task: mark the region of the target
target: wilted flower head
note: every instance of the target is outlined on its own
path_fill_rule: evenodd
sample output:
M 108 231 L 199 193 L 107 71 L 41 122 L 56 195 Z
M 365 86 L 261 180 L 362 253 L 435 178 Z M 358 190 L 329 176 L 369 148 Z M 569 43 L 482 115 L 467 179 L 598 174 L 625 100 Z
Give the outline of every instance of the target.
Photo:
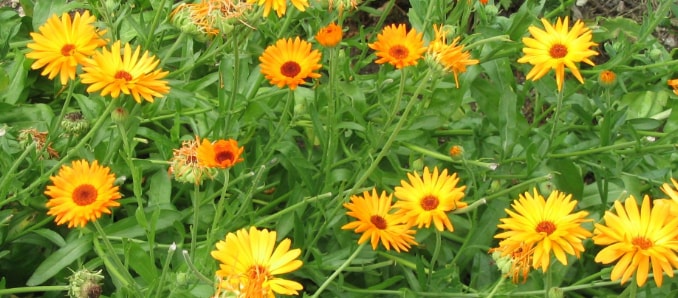
M 47 132 L 40 132 L 34 128 L 29 129 L 25 129 L 20 131 L 18 138 L 19 143 L 25 148 L 34 143 L 37 154 L 45 150 L 47 154 L 48 158 L 59 159 L 59 153 L 55 149 L 51 147 L 52 143 L 47 143 Z M 42 154 L 39 158 L 43 158 Z
M 194 183 L 199 186 L 206 177 L 210 179 L 216 175 L 216 171 L 214 168 L 201 165 L 198 161 L 198 148 L 200 142 L 198 136 L 193 140 L 184 141 L 179 149 L 174 149 L 172 158 L 170 161 L 170 167 L 168 171 L 177 181 L 187 183 Z
M 427 52 L 427 59 L 441 67 L 445 71 L 453 73 L 455 80 L 456 86 L 459 87 L 458 75 L 466 71 L 466 66 L 473 65 L 480 63 L 475 59 L 470 59 L 470 53 L 464 50 L 464 45 L 458 45 L 459 37 L 454 39 L 451 44 L 447 44 L 447 37 L 448 31 L 445 26 L 434 25 L 435 39 L 429 44 Z
M 250 10 L 251 6 L 250 4 L 236 0 L 202 0 L 197 3 L 181 3 L 170 14 L 172 23 L 181 30 L 187 33 L 195 35 L 199 37 L 212 37 L 219 34 L 226 34 L 232 31 L 236 23 L 246 23 L 243 19 L 245 13 Z

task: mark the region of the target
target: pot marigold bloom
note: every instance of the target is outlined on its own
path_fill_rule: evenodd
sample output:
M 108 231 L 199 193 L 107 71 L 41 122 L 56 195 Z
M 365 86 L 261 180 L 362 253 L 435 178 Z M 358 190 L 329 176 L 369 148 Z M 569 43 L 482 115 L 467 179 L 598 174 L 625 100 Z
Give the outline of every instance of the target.
M 494 236 L 494 238 L 503 239 L 499 244 L 504 255 L 508 255 L 520 250 L 525 250 L 525 247 L 533 249 L 534 253 L 531 266 L 536 269 L 541 267 L 544 272 L 548 269 L 552 252 L 560 263 L 567 265 L 567 254 L 574 255 L 579 258 L 584 249 L 582 241 L 591 236 L 590 232 L 582 227 L 581 224 L 592 220 L 585 219 L 589 212 L 583 211 L 572 213 L 577 203 L 576 199 L 571 201 L 571 196 L 556 190 L 552 192 L 546 200 L 535 188 L 532 195 L 527 191 L 512 203 L 513 210 L 505 210 L 510 217 L 500 219 L 502 223 L 497 226 L 505 231 Z
M 297 37 L 294 39 L 280 39 L 273 46 L 268 46 L 259 58 L 261 65 L 261 72 L 272 84 L 281 88 L 286 85 L 292 90 L 296 89 L 298 85 L 304 83 L 305 78 L 319 78 L 321 74 L 313 72 L 323 67 L 319 62 L 321 58 L 321 54 L 316 50 L 311 51 L 311 44 Z
M 622 285 L 635 273 L 637 286 L 643 286 L 647 279 L 651 267 L 657 286 L 662 286 L 664 271 L 668 276 L 673 277 L 673 270 L 678 268 L 678 257 L 675 253 L 678 249 L 678 242 L 676 238 L 678 234 L 678 217 L 669 218 L 669 208 L 650 207 L 651 198 L 645 195 L 639 210 L 635 198 L 631 196 L 625 200 L 624 204 L 616 200 L 614 204 L 616 214 L 606 210 L 604 217 L 605 224 L 595 224 L 593 240 L 595 244 L 605 246 L 595 257 L 596 262 L 607 264 L 617 261 L 609 276 L 613 280 L 621 280 Z
M 231 0 L 202 0 L 197 3 L 181 3 L 170 14 L 172 23 L 182 31 L 202 37 L 204 35 L 211 37 L 221 34 L 226 34 L 232 31 L 236 22 L 243 22 L 241 19 L 244 13 L 252 7 L 249 4 Z
M 453 40 L 451 44 L 447 44 L 447 30 L 444 29 L 444 26 L 438 26 L 434 25 L 435 39 L 428 45 L 428 55 L 433 61 L 441 66 L 445 71 L 452 72 L 454 75 L 456 86 L 459 87 L 458 75 L 461 73 L 466 72 L 466 66 L 473 65 L 480 63 L 475 59 L 470 59 L 470 53 L 464 50 L 464 45 L 458 45 L 459 39 L 458 37 Z
M 616 81 L 616 74 L 612 71 L 608 70 L 604 70 L 600 72 L 599 77 L 599 81 L 601 85 L 608 87 L 613 85 Z
M 200 166 L 214 168 L 220 168 L 224 169 L 229 168 L 240 162 L 242 162 L 244 159 L 240 157 L 244 150 L 244 147 L 238 147 L 237 141 L 232 139 L 224 140 L 219 140 L 213 143 L 207 139 L 203 139 L 202 143 L 197 147 L 197 160 Z
M 278 17 L 282 17 L 286 13 L 287 5 L 287 0 L 247 0 L 247 3 L 255 3 L 259 5 L 264 7 L 263 17 L 267 17 L 272 9 L 275 10 Z M 300 11 L 305 11 L 306 7 L 310 7 L 309 6 L 308 0 L 291 0 L 292 4 Z
M 672 80 L 668 80 L 667 83 L 670 87 L 672 87 L 675 94 L 678 95 L 678 79 L 674 79 Z
M 56 215 L 55 222 L 60 225 L 68 222 L 68 227 L 84 227 L 88 222 L 97 220 L 103 213 L 111 214 L 109 207 L 116 207 L 120 205 L 116 200 L 121 198 L 118 186 L 113 185 L 115 178 L 108 167 L 100 166 L 96 160 L 90 165 L 87 160 L 73 161 L 71 167 L 63 165 L 56 176 L 49 177 L 54 185 L 47 186 L 45 194 L 51 197 L 46 204 L 49 209 L 47 215 Z
M 325 47 L 334 47 L 342 41 L 342 28 L 337 25 L 333 22 L 325 27 L 321 28 L 318 32 L 315 37 L 319 44 Z
M 573 75 L 583 84 L 583 79 L 575 63 L 578 62 L 584 62 L 590 65 L 595 65 L 589 58 L 599 53 L 589 48 L 598 45 L 592 41 L 592 31 L 580 21 L 575 22 L 570 31 L 568 27 L 569 20 L 566 16 L 563 22 L 559 17 L 556 22 L 555 27 L 545 19 L 541 20 L 545 30 L 540 29 L 532 25 L 528 29 L 532 37 L 525 37 L 522 40 L 526 47 L 522 49 L 525 55 L 518 60 L 519 63 L 528 63 L 534 66 L 527 75 L 526 79 L 535 81 L 541 78 L 551 69 L 555 70 L 558 91 L 561 91 L 564 83 L 564 71 L 565 67 L 569 68 Z
M 502 251 L 506 248 L 500 247 L 490 249 L 489 254 L 490 252 L 497 266 L 506 277 L 511 277 L 513 284 L 518 284 L 522 276 L 522 283 L 525 283 L 532 268 L 532 264 L 533 248 L 523 243 L 518 248 L 511 252 L 506 254 Z
M 90 61 L 90 65 L 83 67 L 84 73 L 80 75 L 83 83 L 88 84 L 87 92 L 100 91 L 102 96 L 110 95 L 114 98 L 118 98 L 121 92 L 125 94 L 131 94 L 137 103 L 141 103 L 142 98 L 149 102 L 153 102 L 155 97 L 161 97 L 170 92 L 166 81 L 162 80 L 169 72 L 156 69 L 160 61 L 146 51 L 141 57 L 139 46 L 133 52 L 130 44 L 126 44 L 121 54 L 121 41 L 116 41 L 111 47 L 110 51 L 105 48 L 101 52 L 97 51 Z
M 371 49 L 376 50 L 376 56 L 380 58 L 374 62 L 378 64 L 388 63 L 399 69 L 416 64 L 422 56 L 426 49 L 423 45 L 423 33 L 418 33 L 413 28 L 407 33 L 405 24 L 392 25 L 386 27 L 378 34 L 376 42 L 368 45 Z
M 393 208 L 399 208 L 396 214 L 404 216 L 409 226 L 425 227 L 428 228 L 433 223 L 437 230 L 443 231 L 445 228 L 451 232 L 455 230 L 447 214 L 447 212 L 466 207 L 467 203 L 460 201 L 465 196 L 464 192 L 466 186 L 457 187 L 459 180 L 457 174 L 448 175 L 447 168 L 439 173 L 438 168 L 434 167 L 433 172 L 430 172 L 428 167 L 424 167 L 423 177 L 416 172 L 412 174 L 408 173 L 409 183 L 401 179 L 401 186 L 395 187 L 394 196 L 398 199 Z
M 37 60 L 31 65 L 32 69 L 44 68 L 41 75 L 46 76 L 50 79 L 54 79 L 59 74 L 61 85 L 66 85 L 69 80 L 74 80 L 78 65 L 83 65 L 88 57 L 94 54 L 96 49 L 106 45 L 106 41 L 100 37 L 106 31 L 97 31 L 93 24 L 97 19 L 89 14 L 89 10 L 81 14 L 77 11 L 73 18 L 67 13 L 63 13 L 61 17 L 54 15 L 48 19 L 46 24 L 39 27 L 39 33 L 34 32 L 30 33 L 33 42 L 26 45 L 31 51 L 25 55 L 28 58 Z
M 374 188 L 371 193 L 366 191 L 361 196 L 351 195 L 351 202 L 342 205 L 348 209 L 347 215 L 356 218 L 357 220 L 344 225 L 341 229 L 355 229 L 355 233 L 363 233 L 358 242 L 360 245 L 370 239 L 372 247 L 375 251 L 379 242 L 388 250 L 392 247 L 397 251 L 408 251 L 412 244 L 417 244 L 414 238 L 415 231 L 411 230 L 410 226 L 405 224 L 402 217 L 392 213 L 392 195 L 387 195 L 385 191 L 379 196 Z
M 300 249 L 290 249 L 291 243 L 290 239 L 286 238 L 276 247 L 276 231 L 260 230 L 254 227 L 248 229 L 242 229 L 234 233 L 228 233 L 225 239 L 216 243 L 216 250 L 211 252 L 212 257 L 221 263 L 216 274 L 221 280 L 219 288 L 233 292 L 235 297 L 244 298 L 274 297 L 274 293 L 285 295 L 298 295 L 298 291 L 302 290 L 303 286 L 297 282 L 281 278 L 276 276 L 295 271 L 303 265 L 302 261 L 297 259 L 301 253 Z

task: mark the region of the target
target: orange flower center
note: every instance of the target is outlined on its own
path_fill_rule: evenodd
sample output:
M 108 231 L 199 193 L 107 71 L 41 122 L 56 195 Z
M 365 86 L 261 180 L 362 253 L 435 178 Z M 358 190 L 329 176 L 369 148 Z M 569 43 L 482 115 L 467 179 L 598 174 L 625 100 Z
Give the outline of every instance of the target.
M 123 70 L 121 70 L 117 72 L 114 77 L 116 78 L 114 79 L 123 79 L 126 81 L 131 81 L 133 78 L 131 74 Z
M 79 206 L 85 206 L 89 205 L 95 201 L 98 195 L 97 189 L 89 184 L 81 184 L 74 190 L 72 194 L 72 198 L 73 202 Z
M 371 223 L 375 225 L 377 228 L 383 230 L 387 228 L 387 221 L 382 217 L 378 215 L 372 215 L 370 219 Z
M 389 54 L 393 57 L 400 60 L 403 59 L 407 58 L 409 54 L 409 50 L 405 46 L 399 45 L 395 45 L 389 49 Z
M 653 245 L 652 241 L 646 238 L 642 237 L 637 237 L 632 240 L 632 244 L 635 246 L 639 247 L 640 249 L 645 250 L 651 248 Z
M 246 274 L 248 278 L 246 289 L 244 289 L 244 293 L 257 297 L 264 297 L 267 291 L 263 288 L 263 284 L 270 276 L 268 271 L 265 266 L 257 265 L 253 265 L 248 269 Z
M 551 57 L 554 58 L 561 58 L 565 57 L 568 53 L 568 51 L 567 47 L 561 44 L 556 44 L 552 46 L 549 52 Z
M 280 70 L 281 74 L 287 77 L 293 78 L 299 74 L 301 70 L 300 66 L 297 62 L 293 61 L 288 61 L 283 64 L 280 68 Z
M 556 227 L 554 223 L 550 221 L 543 221 L 539 223 L 536 228 L 536 232 L 541 233 L 546 233 L 548 236 L 556 230 Z
M 437 208 L 439 204 L 439 201 L 437 197 L 430 195 L 426 195 L 421 201 L 421 206 L 424 210 L 428 211 L 433 210 Z
M 61 54 L 64 56 L 72 56 L 75 52 L 75 45 L 71 44 L 67 44 L 63 46 L 61 50 Z
M 234 154 L 230 151 L 220 151 L 222 152 L 218 152 L 215 157 L 216 162 L 220 164 L 225 161 L 232 161 L 234 156 L 232 155 Z

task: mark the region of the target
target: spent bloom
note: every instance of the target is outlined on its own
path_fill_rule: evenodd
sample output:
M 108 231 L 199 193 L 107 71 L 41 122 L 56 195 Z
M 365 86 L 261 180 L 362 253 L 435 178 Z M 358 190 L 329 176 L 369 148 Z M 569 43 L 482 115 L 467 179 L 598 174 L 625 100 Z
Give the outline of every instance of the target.
M 294 39 L 280 39 L 273 45 L 267 47 L 259 58 L 261 65 L 261 71 L 271 84 L 275 85 L 281 88 L 286 85 L 292 90 L 296 89 L 298 85 L 304 83 L 305 78 L 319 78 L 321 75 L 315 72 L 323 66 L 319 62 L 322 55 L 316 50 L 311 50 L 311 44 L 297 37 Z
M 583 84 L 583 79 L 575 62 L 584 62 L 590 65 L 595 65 L 589 58 L 599 53 L 589 48 L 598 45 L 592 41 L 592 32 L 583 22 L 577 20 L 570 31 L 568 16 L 564 20 L 558 18 L 554 26 L 545 19 L 541 20 L 545 30 L 539 28 L 531 25 L 528 29 L 532 37 L 524 37 L 522 40 L 525 46 L 523 49 L 524 56 L 517 60 L 520 63 L 528 63 L 534 66 L 527 74 L 526 79 L 535 81 L 539 79 L 552 69 L 555 70 L 558 91 L 561 91 L 563 86 L 566 66 L 578 80 Z
M 105 48 L 101 51 L 96 52 L 87 66 L 83 67 L 84 73 L 80 75 L 82 82 L 89 85 L 87 92 L 100 91 L 102 96 L 110 95 L 114 98 L 118 98 L 120 93 L 131 94 L 137 103 L 141 103 L 142 99 L 152 103 L 155 97 L 161 97 L 168 93 L 170 89 L 167 85 L 167 81 L 161 79 L 170 73 L 157 68 L 159 61 L 147 52 L 140 56 L 141 48 L 137 47 L 133 52 L 131 45 L 127 43 L 121 49 L 121 41 L 116 41 L 109 50 Z
M 429 228 L 432 222 L 438 231 L 442 231 L 446 229 L 451 232 L 455 230 L 449 218 L 447 213 L 457 209 L 466 207 L 467 203 L 461 201 L 465 195 L 464 192 L 466 186 L 457 186 L 459 180 L 457 174 L 448 175 L 447 168 L 440 172 L 436 166 L 432 172 L 425 166 L 422 177 L 416 172 L 407 174 L 409 181 L 401 180 L 401 186 L 395 186 L 394 196 L 398 199 L 394 205 L 398 210 L 396 214 L 404 216 L 409 225 Z
M 98 31 L 92 24 L 97 21 L 95 17 L 90 15 L 89 10 L 82 13 L 76 12 L 73 18 L 67 13 L 63 13 L 60 19 L 57 15 L 52 15 L 45 24 L 39 27 L 38 32 L 30 33 L 33 41 L 26 46 L 32 50 L 26 54 L 26 58 L 35 59 L 31 66 L 32 69 L 44 68 L 41 74 L 53 80 L 59 74 L 61 84 L 66 85 L 68 81 L 75 79 L 77 67 L 85 64 L 88 57 L 94 54 L 96 49 L 105 46 L 106 42 L 101 36 L 106 31 Z
M 523 242 L 518 248 L 508 253 L 503 252 L 503 247 L 492 248 L 489 252 L 491 255 L 497 266 L 506 277 L 511 277 L 513 283 L 517 284 L 522 279 L 522 283 L 525 283 L 532 267 L 533 248 Z
M 582 227 L 581 224 L 590 220 L 586 219 L 588 212 L 584 211 L 572 213 L 577 203 L 576 199 L 571 201 L 571 196 L 556 190 L 552 192 L 546 200 L 535 188 L 532 194 L 528 192 L 520 195 L 518 199 L 513 201 L 512 210 L 505 209 L 509 217 L 500 219 L 501 223 L 497 226 L 505 231 L 495 234 L 495 238 L 502 239 L 499 244 L 503 255 L 510 255 L 520 251 L 533 251 L 532 267 L 536 269 L 541 267 L 544 272 L 548 270 L 552 252 L 560 263 L 567 265 L 567 255 L 574 255 L 578 258 L 584 250 L 583 240 L 591 236 L 590 232 Z
M 215 174 L 215 169 L 211 167 L 202 166 L 198 161 L 198 150 L 200 142 L 197 136 L 194 140 L 183 141 L 181 148 L 173 150 L 173 156 L 170 161 L 170 166 L 168 172 L 171 175 L 179 182 L 194 183 L 199 186 L 205 177 L 212 178 Z
M 480 63 L 475 59 L 470 59 L 470 54 L 468 51 L 464 51 L 464 45 L 458 45 L 459 41 L 459 37 L 455 38 L 449 45 L 447 42 L 447 38 L 448 30 L 443 26 L 434 25 L 435 39 L 428 45 L 427 57 L 435 63 L 441 66 L 445 71 L 453 73 L 455 80 L 456 86 L 459 87 L 458 75 L 466 71 L 466 66 L 473 65 Z
M 337 25 L 333 22 L 327 26 L 320 29 L 315 36 L 318 43 L 325 47 L 330 47 L 328 48 L 334 47 L 342 41 L 342 28 Z
M 594 257 L 596 262 L 607 264 L 617 262 L 611 272 L 610 278 L 615 281 L 620 279 L 622 284 L 635 275 L 637 286 L 643 286 L 648 278 L 649 270 L 652 269 L 657 286 L 662 286 L 664 271 L 668 276 L 673 277 L 673 270 L 678 269 L 678 257 L 675 253 L 678 249 L 678 217 L 670 217 L 669 209 L 658 206 L 651 207 L 649 195 L 644 197 L 639 210 L 635 197 L 631 196 L 625 200 L 623 206 L 620 201 L 615 201 L 614 205 L 615 213 L 606 210 L 603 220 L 606 224 L 595 224 L 593 240 L 595 244 L 605 247 Z
M 232 31 L 236 23 L 241 22 L 244 14 L 251 8 L 250 4 L 242 2 L 239 0 L 201 0 L 200 2 L 194 3 L 181 3 L 170 14 L 172 23 L 181 30 L 199 37 L 205 36 L 212 37 L 221 34 L 226 34 Z
M 211 168 L 220 168 L 224 169 L 229 168 L 244 160 L 241 156 L 244 150 L 244 147 L 238 147 L 237 141 L 232 139 L 224 140 L 219 140 L 211 143 L 207 138 L 204 138 L 197 148 L 197 161 L 199 166 Z
M 116 207 L 121 204 L 116 201 L 121 198 L 118 186 L 114 186 L 115 176 L 108 167 L 100 166 L 96 160 L 91 165 L 87 160 L 73 161 L 71 166 L 63 165 L 56 176 L 49 177 L 53 184 L 46 187 L 45 194 L 50 197 L 46 205 L 49 209 L 47 215 L 56 215 L 55 222 L 60 225 L 68 222 L 68 227 L 84 227 L 88 222 L 97 220 L 103 213 L 110 214 L 110 207 Z
M 303 265 L 302 261 L 297 259 L 301 253 L 301 249 L 290 249 L 291 243 L 290 239 L 285 238 L 276 247 L 277 232 L 264 229 L 260 230 L 254 227 L 244 228 L 234 233 L 228 233 L 225 239 L 216 243 L 216 250 L 211 252 L 212 257 L 220 262 L 220 269 L 215 273 L 220 280 L 219 291 L 225 290 L 239 298 L 245 298 L 274 297 L 274 293 L 285 295 L 298 295 L 298 291 L 302 290 L 303 286 L 298 282 L 281 278 L 277 275 L 289 273 L 298 269 Z
M 360 245 L 370 239 L 372 247 L 375 251 L 380 242 L 388 251 L 392 247 L 397 251 L 408 251 L 412 244 L 417 244 L 414 239 L 415 230 L 411 230 L 410 226 L 405 223 L 402 217 L 394 214 L 392 206 L 392 195 L 387 195 L 385 191 L 378 195 L 376 189 L 372 189 L 371 193 L 367 191 L 363 192 L 362 196 L 353 195 L 350 202 L 342 205 L 349 210 L 346 214 L 358 220 L 343 225 L 341 229 L 355 229 L 355 233 L 363 233 L 358 242 Z
M 247 3 L 255 3 L 260 6 L 264 6 L 263 17 L 267 17 L 272 9 L 275 10 L 278 17 L 282 17 L 286 13 L 287 5 L 287 0 L 247 0 Z M 308 0 L 291 0 L 292 4 L 300 11 L 304 11 L 309 5 Z
M 404 23 L 397 25 L 393 24 L 384 28 L 377 36 L 377 41 L 368 45 L 371 49 L 375 50 L 378 58 L 374 63 L 381 64 L 388 63 L 399 69 L 409 66 L 416 65 L 422 55 L 427 50 L 423 43 L 423 33 L 418 33 L 413 28 L 408 32 Z

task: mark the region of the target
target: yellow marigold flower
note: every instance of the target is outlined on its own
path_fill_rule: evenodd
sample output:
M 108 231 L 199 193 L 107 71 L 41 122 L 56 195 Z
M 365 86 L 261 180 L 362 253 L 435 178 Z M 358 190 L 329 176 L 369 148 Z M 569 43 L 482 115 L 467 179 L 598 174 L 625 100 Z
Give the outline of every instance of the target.
M 575 77 L 583 84 L 583 79 L 575 63 L 578 62 L 584 62 L 590 65 L 595 65 L 589 58 L 599 53 L 589 48 L 598 45 L 592 41 L 592 32 L 584 23 L 578 20 L 569 31 L 568 25 L 568 17 L 565 17 L 564 21 L 559 18 L 554 26 L 545 19 L 541 20 L 544 26 L 545 31 L 534 26 L 528 28 L 532 37 L 525 37 L 522 40 L 525 45 L 523 49 L 524 56 L 517 60 L 520 63 L 528 63 L 534 66 L 527 75 L 526 79 L 535 81 L 541 78 L 551 69 L 555 70 L 558 91 L 561 91 L 564 83 L 564 69 L 566 65 Z
M 96 160 L 90 165 L 87 160 L 73 161 L 71 167 L 63 165 L 57 175 L 50 177 L 53 185 L 47 186 L 45 194 L 51 197 L 46 204 L 49 209 L 47 215 L 56 215 L 55 222 L 60 225 L 68 222 L 68 227 L 84 227 L 88 222 L 97 220 L 103 213 L 111 214 L 109 207 L 116 207 L 120 205 L 116 200 L 121 198 L 118 186 L 113 185 L 115 178 L 108 167 L 100 166 Z
M 66 85 L 69 80 L 74 80 L 78 65 L 83 65 L 88 57 L 94 54 L 95 50 L 106 45 L 106 41 L 100 37 L 105 31 L 98 31 L 92 24 L 97 21 L 95 17 L 90 15 L 89 10 L 81 14 L 77 11 L 73 18 L 67 13 L 63 13 L 61 17 L 54 15 L 48 19 L 46 24 L 39 27 L 39 33 L 34 32 L 30 33 L 33 41 L 26 46 L 32 50 L 25 55 L 28 58 L 37 60 L 31 65 L 32 69 L 44 68 L 41 75 L 46 76 L 50 79 L 54 79 L 59 74 L 61 85 Z
M 275 10 L 278 17 L 282 17 L 286 13 L 287 5 L 287 0 L 247 0 L 247 3 L 255 3 L 259 5 L 264 7 L 263 17 L 267 17 L 272 9 Z M 305 11 L 306 7 L 310 7 L 309 6 L 308 0 L 291 0 L 292 4 L 300 11 Z
M 418 33 L 413 29 L 407 32 L 405 24 L 392 25 L 386 27 L 378 34 L 376 43 L 368 44 L 368 46 L 376 51 L 376 56 L 380 58 L 374 62 L 378 64 L 388 63 L 399 69 L 416 64 L 422 56 L 426 49 L 423 45 L 423 33 Z
M 342 41 L 342 28 L 338 26 L 333 22 L 325 27 L 321 28 L 318 32 L 315 37 L 319 44 L 325 47 L 334 47 Z
M 523 243 L 515 250 L 509 253 L 504 253 L 505 247 L 499 247 L 490 249 L 489 254 L 490 252 L 498 267 L 506 277 L 511 277 L 513 283 L 518 284 L 522 275 L 522 283 L 525 283 L 532 267 L 532 259 L 534 251 L 533 247 L 527 245 Z
M 133 52 L 130 44 L 125 44 L 123 52 L 121 54 L 121 41 L 116 41 L 109 50 L 104 48 L 102 52 L 97 51 L 90 61 L 90 65 L 83 67 L 84 73 L 80 75 L 83 83 L 88 84 L 87 92 L 100 91 L 102 96 L 110 95 L 114 98 L 118 98 L 121 92 L 125 94 L 131 94 L 137 103 L 141 103 L 142 98 L 149 102 L 153 102 L 155 97 L 161 97 L 169 92 L 167 81 L 162 80 L 169 72 L 156 69 L 160 61 L 146 51 L 141 57 L 139 46 Z
M 177 181 L 184 182 L 192 182 L 199 186 L 204 178 L 205 177 L 212 178 L 214 175 L 214 168 L 206 167 L 202 165 L 198 162 L 198 157 L 199 139 L 197 136 L 194 140 L 184 141 L 181 148 L 174 150 L 172 159 L 170 161 L 170 166 L 168 170 L 169 174 L 174 176 Z
M 302 290 L 303 286 L 297 282 L 281 278 L 276 276 L 295 271 L 303 265 L 302 261 L 297 259 L 301 253 L 300 249 L 290 249 L 291 243 L 290 239 L 286 238 L 276 247 L 277 232 L 264 229 L 260 230 L 251 226 L 249 230 L 244 228 L 234 233 L 228 233 L 225 239 L 216 243 L 216 250 L 211 252 L 212 257 L 221 263 L 216 275 L 223 280 L 218 288 L 227 289 L 240 298 L 274 297 L 274 293 L 285 295 L 298 295 L 298 291 Z
M 372 193 L 365 191 L 362 196 L 351 195 L 351 202 L 342 205 L 349 210 L 346 214 L 357 219 L 357 220 L 344 225 L 341 229 L 355 229 L 355 233 L 363 233 L 358 242 L 360 245 L 370 239 L 372 247 L 375 251 L 379 242 L 388 250 L 392 247 L 397 251 L 408 251 L 412 244 L 417 244 L 414 238 L 415 231 L 405 224 L 402 217 L 392 213 L 392 195 L 387 195 L 385 191 L 378 195 L 376 189 L 372 189 Z
M 480 62 L 475 59 L 470 59 L 470 53 L 464 50 L 464 45 L 458 45 L 459 39 L 458 37 L 453 40 L 451 44 L 447 44 L 447 35 L 448 33 L 444 26 L 440 26 L 434 25 L 435 39 L 430 43 L 427 51 L 429 56 L 446 71 L 454 73 L 455 83 L 459 88 L 458 75 L 460 73 L 466 72 L 466 66 L 478 64 Z
M 599 81 L 601 85 L 608 87 L 613 85 L 616 81 L 616 74 L 612 71 L 608 70 L 604 70 L 600 72 L 599 77 Z
M 643 199 L 640 210 L 633 195 L 626 199 L 623 205 L 620 201 L 615 201 L 614 205 L 616 214 L 606 210 L 604 217 L 605 224 L 595 224 L 593 240 L 595 244 L 605 246 L 595 257 L 596 262 L 607 264 L 618 261 L 611 272 L 611 280 L 621 280 L 622 285 L 635 273 L 636 282 L 638 286 L 643 286 L 647 280 L 650 267 L 652 269 L 657 286 L 662 286 L 664 271 L 668 276 L 673 277 L 673 270 L 678 268 L 678 257 L 675 253 L 678 249 L 678 242 L 676 238 L 678 234 L 678 218 L 674 217 L 669 219 L 669 208 L 650 207 L 651 199 L 646 195 Z
M 459 180 L 457 174 L 448 175 L 447 168 L 439 174 L 438 168 L 434 167 L 432 174 L 426 166 L 421 177 L 416 171 L 412 174 L 408 173 L 409 183 L 401 179 L 401 186 L 395 187 L 394 196 L 398 199 L 393 208 L 399 209 L 396 214 L 404 216 L 407 222 L 410 226 L 424 227 L 429 228 L 432 222 L 439 231 L 446 229 L 452 232 L 454 228 L 448 216 L 447 212 L 466 207 L 467 203 L 461 201 L 465 195 L 464 192 L 466 186 L 457 187 Z
M 311 51 L 311 44 L 297 37 L 294 39 L 280 39 L 273 46 L 268 46 L 259 58 L 261 65 L 261 72 L 272 84 L 281 88 L 286 85 L 292 90 L 295 90 L 298 85 L 304 83 L 305 78 L 319 78 L 321 74 L 313 72 L 323 67 L 319 62 L 321 58 L 321 54 L 316 50 Z
M 207 139 L 203 139 L 202 143 L 197 147 L 197 160 L 200 166 L 215 168 L 229 168 L 244 160 L 244 159 L 240 157 L 244 150 L 244 147 L 238 147 L 237 141 L 232 139 L 224 140 L 219 140 L 213 143 Z
M 674 79 L 672 80 L 668 80 L 667 83 L 670 87 L 672 87 L 675 94 L 678 95 L 678 79 Z
M 664 183 L 660 188 L 665 194 L 669 196 L 669 199 L 657 199 L 653 201 L 653 204 L 657 206 L 661 205 L 663 207 L 669 210 L 669 214 L 673 217 L 678 217 L 678 182 L 675 178 L 671 178 L 672 185 L 668 184 L 669 183 Z
M 499 244 L 505 256 L 526 248 L 533 248 L 534 253 L 532 262 L 532 266 L 536 269 L 541 267 L 544 272 L 548 269 L 552 252 L 560 263 L 567 265 L 567 254 L 574 255 L 579 258 L 584 249 L 582 241 L 591 236 L 590 232 L 582 227 L 581 224 L 592 220 L 585 219 L 589 212 L 583 211 L 571 213 L 577 204 L 577 200 L 571 200 L 571 196 L 556 190 L 552 192 L 546 200 L 535 188 L 532 195 L 527 191 L 512 203 L 513 210 L 505 210 L 510 217 L 502 219 L 498 227 L 505 230 L 494 237 L 502 240 Z

